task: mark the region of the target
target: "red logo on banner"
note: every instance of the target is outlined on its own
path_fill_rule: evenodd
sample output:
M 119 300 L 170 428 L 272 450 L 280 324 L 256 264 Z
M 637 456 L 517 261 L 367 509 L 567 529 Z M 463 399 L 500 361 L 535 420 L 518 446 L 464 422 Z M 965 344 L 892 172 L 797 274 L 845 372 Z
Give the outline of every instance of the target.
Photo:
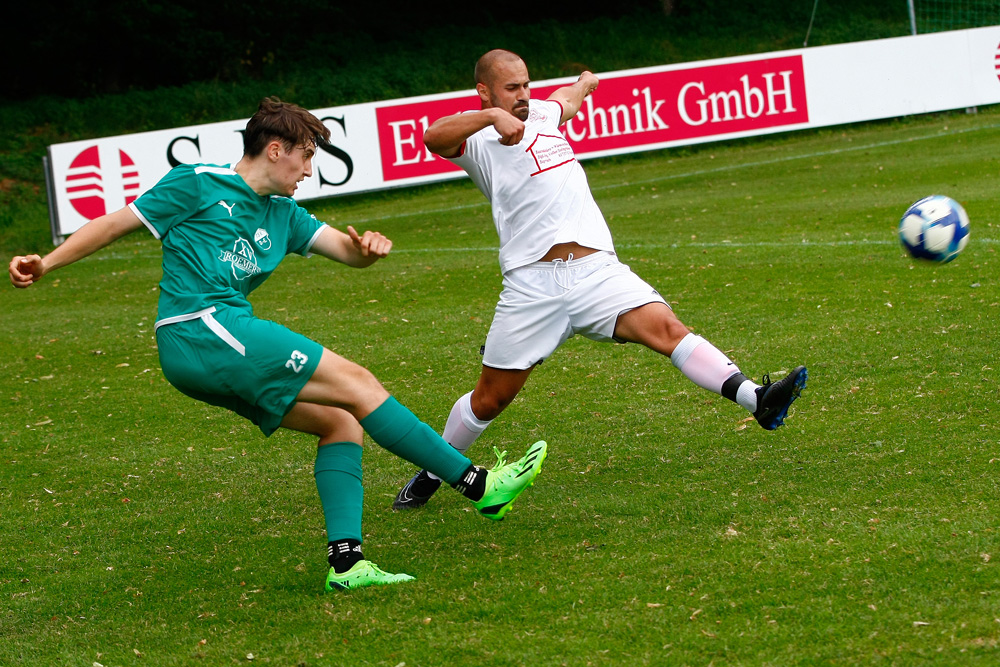
M 802 56 L 796 55 L 749 61 L 603 78 L 597 91 L 586 99 L 579 112 L 562 127 L 563 134 L 578 156 L 610 150 L 649 147 L 670 142 L 710 137 L 807 123 L 809 119 Z M 471 94 L 467 97 L 403 104 L 376 109 L 383 174 L 384 180 L 389 181 L 456 171 L 453 164 L 427 152 L 422 141 L 423 131 L 438 118 L 462 111 L 480 109 L 479 97 Z M 532 98 L 545 99 L 555 90 L 556 85 L 532 89 Z
M 73 207 L 80 215 L 90 220 L 108 212 L 104 186 L 104 179 L 98 145 L 84 150 L 75 157 L 67 171 L 66 182 L 66 192 Z M 120 149 L 117 152 L 125 206 L 137 198 L 140 187 L 138 169 L 130 156 Z
M 1000 79 L 1000 45 L 998 45 L 997 50 L 997 54 L 995 57 L 995 69 L 997 73 L 998 79 Z
M 376 117 L 383 174 L 385 180 L 389 181 L 461 170 L 456 166 L 444 159 L 435 156 L 427 151 L 423 143 L 423 132 L 438 118 L 480 108 L 480 99 L 474 94 L 467 97 L 447 99 L 376 108 Z

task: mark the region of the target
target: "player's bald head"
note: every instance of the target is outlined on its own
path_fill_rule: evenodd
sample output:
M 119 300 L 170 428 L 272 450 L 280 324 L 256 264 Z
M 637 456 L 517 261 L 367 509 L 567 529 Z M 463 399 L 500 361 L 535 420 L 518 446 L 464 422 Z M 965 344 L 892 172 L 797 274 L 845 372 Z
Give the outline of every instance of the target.
M 523 59 L 515 53 L 502 49 L 494 49 L 481 56 L 477 62 L 475 68 L 475 75 L 476 83 L 491 86 L 498 66 L 504 64 L 523 63 Z

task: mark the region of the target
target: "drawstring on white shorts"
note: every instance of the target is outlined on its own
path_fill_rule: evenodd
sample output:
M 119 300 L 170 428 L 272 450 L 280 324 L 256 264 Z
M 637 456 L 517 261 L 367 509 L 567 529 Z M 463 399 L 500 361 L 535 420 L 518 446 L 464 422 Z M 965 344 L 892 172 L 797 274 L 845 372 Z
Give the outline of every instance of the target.
M 569 253 L 567 259 L 557 258 L 553 260 L 554 281 L 556 285 L 565 290 L 569 290 L 572 286 L 563 284 L 560 280 L 560 274 L 568 270 L 568 262 L 571 262 L 574 258 L 573 253 Z

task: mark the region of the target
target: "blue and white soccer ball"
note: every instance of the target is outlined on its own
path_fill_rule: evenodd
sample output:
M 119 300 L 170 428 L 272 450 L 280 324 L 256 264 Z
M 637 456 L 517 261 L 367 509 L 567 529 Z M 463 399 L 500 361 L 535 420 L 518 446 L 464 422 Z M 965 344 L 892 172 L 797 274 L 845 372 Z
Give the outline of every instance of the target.
M 898 232 L 901 242 L 912 257 L 942 263 L 951 261 L 963 250 L 969 240 L 969 218 L 962 206 L 951 198 L 941 195 L 932 195 L 916 202 L 906 211 L 900 222 Z

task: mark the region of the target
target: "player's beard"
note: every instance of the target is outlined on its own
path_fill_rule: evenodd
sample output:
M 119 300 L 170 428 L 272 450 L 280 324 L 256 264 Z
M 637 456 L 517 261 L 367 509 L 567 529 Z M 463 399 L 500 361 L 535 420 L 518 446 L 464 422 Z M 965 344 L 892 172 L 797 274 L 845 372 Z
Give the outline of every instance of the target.
M 522 121 L 526 121 L 528 117 L 529 113 L 529 107 L 527 102 L 521 104 L 515 104 L 515 105 L 511 113 L 516 117 Z

